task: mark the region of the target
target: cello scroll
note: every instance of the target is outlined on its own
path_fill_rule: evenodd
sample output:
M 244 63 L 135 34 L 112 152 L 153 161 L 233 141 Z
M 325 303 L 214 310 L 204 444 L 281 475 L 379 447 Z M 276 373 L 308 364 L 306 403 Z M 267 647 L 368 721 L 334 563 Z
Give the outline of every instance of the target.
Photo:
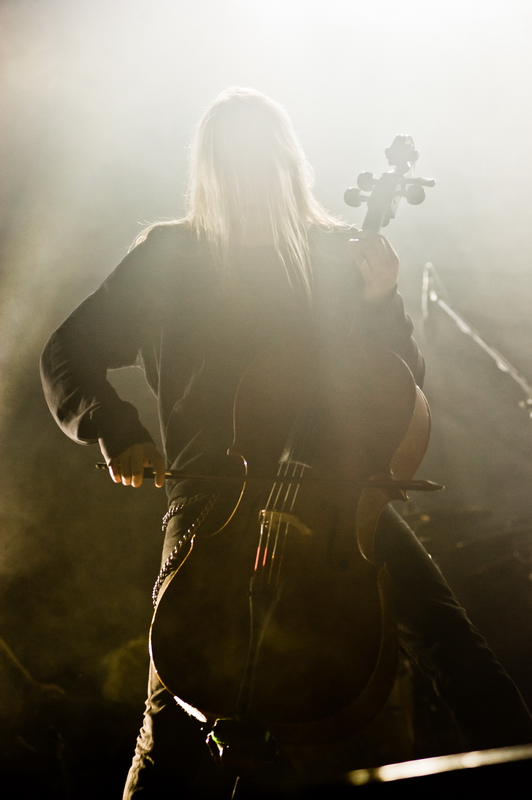
M 344 194 L 344 200 L 348 206 L 359 207 L 364 201 L 369 206 L 362 226 L 362 230 L 377 232 L 394 218 L 400 199 L 404 196 L 409 204 L 418 205 L 425 200 L 425 187 L 432 187 L 436 184 L 434 179 L 413 176 L 413 168 L 419 156 L 411 136 L 398 134 L 393 141 L 391 146 L 384 151 L 391 169 L 383 173 L 378 180 L 371 172 L 360 172 L 357 181 L 357 187 L 350 187 Z

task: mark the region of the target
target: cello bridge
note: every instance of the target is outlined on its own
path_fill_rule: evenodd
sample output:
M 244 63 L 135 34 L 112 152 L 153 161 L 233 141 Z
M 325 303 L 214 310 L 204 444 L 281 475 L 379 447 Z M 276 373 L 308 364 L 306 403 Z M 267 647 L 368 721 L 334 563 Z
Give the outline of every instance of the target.
M 312 534 L 312 529 L 306 525 L 294 514 L 288 512 L 278 511 L 269 511 L 264 509 L 260 511 L 260 519 L 262 524 L 266 524 L 270 526 L 270 528 L 274 526 L 279 526 L 283 524 L 290 525 L 300 532 L 307 536 Z

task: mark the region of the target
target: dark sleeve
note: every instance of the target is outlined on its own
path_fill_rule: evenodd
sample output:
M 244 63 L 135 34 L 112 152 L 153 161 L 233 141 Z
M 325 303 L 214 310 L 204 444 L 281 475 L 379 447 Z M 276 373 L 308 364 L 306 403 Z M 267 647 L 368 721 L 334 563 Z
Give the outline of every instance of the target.
M 160 313 L 157 290 L 161 269 L 168 265 L 172 257 L 168 236 L 155 228 L 144 242 L 130 252 L 107 280 L 75 310 L 51 337 L 41 356 L 41 372 L 46 400 L 55 419 L 66 434 L 81 444 L 99 443 L 105 457 L 112 458 L 132 445 L 153 440 L 139 420 L 136 408 L 120 398 L 106 378 L 107 370 L 135 364 L 140 350 L 157 328 Z
M 411 370 L 418 386 L 422 386 L 425 370 L 424 360 L 412 335 L 413 331 L 413 323 L 410 317 L 405 312 L 403 299 L 395 289 L 390 295 L 377 304 L 370 304 L 362 303 L 359 311 L 360 319 L 360 329 L 368 339 L 393 351 L 403 359 Z
M 405 312 L 403 298 L 394 290 L 377 304 L 367 303 L 363 300 L 363 281 L 361 275 L 354 265 L 348 250 L 348 241 L 359 230 L 354 227 L 330 232 L 317 229 L 312 231 L 310 238 L 317 274 L 325 272 L 324 280 L 329 281 L 332 288 L 326 288 L 335 299 L 335 304 L 342 301 L 342 294 L 347 295 L 346 318 L 355 320 L 352 330 L 363 337 L 394 352 L 404 360 L 411 370 L 418 385 L 421 386 L 424 378 L 424 361 L 412 336 L 413 330 L 413 322 Z M 340 284 L 335 285 L 330 276 L 339 275 Z M 328 265 L 324 272 L 323 265 Z

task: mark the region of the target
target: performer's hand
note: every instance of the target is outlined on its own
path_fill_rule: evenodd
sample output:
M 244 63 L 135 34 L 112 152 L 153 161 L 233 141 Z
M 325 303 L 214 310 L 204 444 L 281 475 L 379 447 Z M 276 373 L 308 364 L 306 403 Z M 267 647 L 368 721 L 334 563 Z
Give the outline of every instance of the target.
M 399 266 L 399 258 L 386 238 L 379 234 L 365 231 L 360 231 L 356 238 L 350 239 L 349 246 L 351 255 L 363 278 L 364 284 L 363 296 L 367 303 L 377 303 L 392 292 L 397 285 Z
M 163 459 L 151 441 L 131 446 L 117 457 L 111 459 L 108 465 L 112 479 L 117 483 L 122 483 L 127 486 L 138 487 L 142 485 L 144 467 L 152 466 L 155 471 L 155 486 L 160 487 L 164 486 L 166 465 Z

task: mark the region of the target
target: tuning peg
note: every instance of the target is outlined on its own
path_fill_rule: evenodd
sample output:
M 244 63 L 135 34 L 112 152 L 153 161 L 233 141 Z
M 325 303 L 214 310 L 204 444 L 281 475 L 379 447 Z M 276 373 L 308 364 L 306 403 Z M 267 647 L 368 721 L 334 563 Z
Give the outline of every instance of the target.
M 361 206 L 363 202 L 367 201 L 368 197 L 364 196 L 359 188 L 354 187 L 350 187 L 345 191 L 344 196 L 344 202 L 348 205 L 355 208 Z
M 376 179 L 373 173 L 369 172 L 363 172 L 358 175 L 357 181 L 357 185 L 362 191 L 366 191 L 370 192 L 373 188 L 376 182 Z
M 416 205 L 420 204 L 425 200 L 426 194 L 425 189 L 418 184 L 412 184 L 407 187 L 405 194 L 406 199 L 408 203 L 412 205 Z
M 433 187 L 436 185 L 436 181 L 434 179 L 430 179 L 421 177 L 409 177 L 405 180 L 407 184 L 416 184 L 422 186 Z

